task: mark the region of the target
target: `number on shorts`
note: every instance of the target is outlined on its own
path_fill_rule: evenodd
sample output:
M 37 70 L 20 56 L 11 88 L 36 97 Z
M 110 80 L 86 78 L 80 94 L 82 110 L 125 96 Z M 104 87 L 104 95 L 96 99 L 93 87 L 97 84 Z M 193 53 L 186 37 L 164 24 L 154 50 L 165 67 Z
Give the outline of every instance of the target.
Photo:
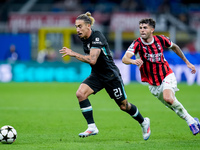
M 119 88 L 115 88 L 117 89 L 113 89 L 114 93 L 114 96 L 117 98 L 121 97 L 122 95 L 121 89 Z

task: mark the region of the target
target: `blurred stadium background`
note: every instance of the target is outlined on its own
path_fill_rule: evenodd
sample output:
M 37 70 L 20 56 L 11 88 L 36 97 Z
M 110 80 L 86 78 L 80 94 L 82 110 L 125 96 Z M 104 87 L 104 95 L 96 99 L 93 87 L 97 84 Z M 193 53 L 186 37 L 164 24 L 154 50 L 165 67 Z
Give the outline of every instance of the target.
M 171 38 L 171 40 L 179 45 L 189 60 L 196 66 L 197 72 L 195 75 L 190 74 L 190 71 L 181 59 L 174 53 L 169 50 L 165 50 L 165 56 L 176 75 L 178 82 L 186 82 L 191 85 L 196 84 L 200 85 L 200 2 L 192 0 L 188 1 L 184 0 L 108 0 L 0 0 L 0 39 L 1 43 L 0 52 L 0 82 L 50 82 L 54 81 L 59 82 L 81 82 L 90 73 L 90 69 L 89 65 L 80 62 L 75 59 L 67 57 L 63 60 L 58 52 L 63 46 L 67 46 L 80 53 L 83 53 L 81 43 L 76 34 L 74 26 L 74 22 L 77 16 L 87 11 L 91 12 L 96 21 L 94 27 L 104 33 L 108 41 L 117 65 L 119 66 L 125 83 L 136 81 L 140 81 L 139 72 L 137 66 L 127 66 L 121 63 L 121 58 L 131 42 L 139 36 L 138 27 L 138 21 L 142 18 L 151 17 L 155 19 L 157 23 L 155 34 L 163 34 Z

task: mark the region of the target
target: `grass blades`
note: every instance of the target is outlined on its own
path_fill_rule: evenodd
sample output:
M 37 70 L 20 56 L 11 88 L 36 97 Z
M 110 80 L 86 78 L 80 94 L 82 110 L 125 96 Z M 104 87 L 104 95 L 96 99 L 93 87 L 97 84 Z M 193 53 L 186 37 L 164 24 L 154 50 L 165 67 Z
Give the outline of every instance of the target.
M 148 141 L 143 141 L 141 128 L 138 123 L 127 114 L 121 111 L 112 99 L 108 95 L 104 89 L 95 95 L 91 95 L 89 98 L 93 107 L 93 111 L 96 124 L 100 134 L 86 138 L 79 138 L 78 134 L 86 129 L 87 125 L 80 111 L 78 101 L 75 94 L 78 88 L 80 83 L 12 83 L 0 83 L 0 126 L 9 125 L 13 126 L 18 132 L 17 140 L 12 144 L 0 144 L 0 150 L 87 150 L 128 150 L 126 149 L 143 150 L 145 149 L 150 150 L 184 150 L 182 149 L 191 150 L 199 149 L 200 145 L 200 134 L 193 136 L 185 121 L 181 119 L 172 111 L 164 106 L 161 102 L 151 95 L 147 86 L 137 83 L 132 83 L 125 86 L 126 93 L 128 97 L 128 101 L 136 105 L 141 113 L 144 117 L 148 116 L 151 120 L 151 129 L 152 133 Z M 183 83 L 178 85 L 180 91 L 176 93 L 176 97 L 193 117 L 200 117 L 200 93 L 199 95 L 200 86 L 196 85 L 189 86 Z

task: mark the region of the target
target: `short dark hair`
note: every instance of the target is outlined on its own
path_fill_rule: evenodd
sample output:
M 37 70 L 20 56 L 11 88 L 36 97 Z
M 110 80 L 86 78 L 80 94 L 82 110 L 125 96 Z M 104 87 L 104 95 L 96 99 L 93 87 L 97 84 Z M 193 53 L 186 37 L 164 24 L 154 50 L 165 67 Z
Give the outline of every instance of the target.
M 151 18 L 144 18 L 146 19 L 141 19 L 139 22 L 139 24 L 144 24 L 142 23 L 147 24 L 148 24 L 155 29 L 156 22 Z

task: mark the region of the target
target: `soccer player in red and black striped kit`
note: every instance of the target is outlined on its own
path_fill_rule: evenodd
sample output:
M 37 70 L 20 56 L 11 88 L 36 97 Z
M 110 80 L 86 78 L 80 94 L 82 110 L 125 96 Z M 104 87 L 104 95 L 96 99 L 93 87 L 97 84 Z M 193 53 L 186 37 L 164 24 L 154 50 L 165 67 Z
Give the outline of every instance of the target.
M 191 69 L 192 74 L 196 73 L 195 66 L 189 62 L 177 44 L 173 43 L 169 38 L 163 35 L 153 35 L 155 28 L 156 22 L 151 18 L 149 18 L 140 20 L 139 25 L 140 37 L 132 42 L 122 59 L 122 63 L 129 64 L 137 65 L 140 70 L 141 78 L 142 82 L 146 82 L 149 83 L 149 88 L 150 92 L 169 108 L 173 110 L 177 115 L 185 120 L 190 128 L 190 129 L 194 135 L 200 133 L 200 124 L 198 118 L 193 118 L 187 111 L 183 106 L 177 99 L 175 96 L 175 92 L 179 90 L 177 87 L 177 82 L 174 74 L 168 63 L 165 59 L 163 53 L 164 49 L 169 48 L 171 49 L 186 63 L 187 67 Z M 131 59 L 134 54 L 137 59 Z

